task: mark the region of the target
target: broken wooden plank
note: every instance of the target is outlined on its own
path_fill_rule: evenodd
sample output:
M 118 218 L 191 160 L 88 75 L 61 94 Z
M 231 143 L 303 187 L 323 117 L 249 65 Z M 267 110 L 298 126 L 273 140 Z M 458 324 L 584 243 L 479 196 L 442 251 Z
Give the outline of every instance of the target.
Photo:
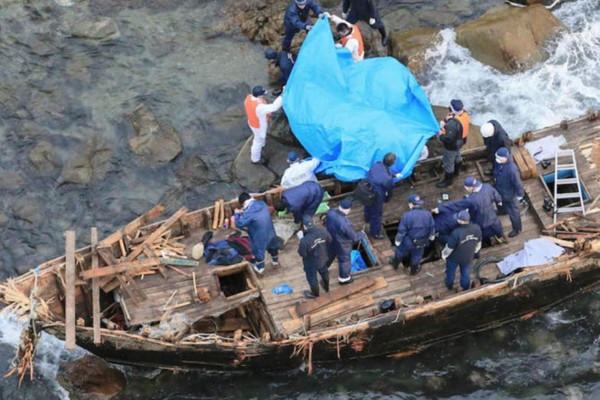
M 225 204 L 224 199 L 220 199 L 219 202 L 220 206 L 219 207 L 220 211 L 219 216 L 219 228 L 221 228 L 224 226 L 225 212 Z
M 546 239 L 562 247 L 564 247 L 572 249 L 575 247 L 575 243 L 570 241 L 560 239 L 550 236 L 540 236 L 540 238 Z
M 188 273 L 187 273 L 172 265 L 166 265 L 166 267 L 171 269 L 181 275 L 191 279 L 192 277 L 193 276 Z
M 75 231 L 66 231 L 65 236 L 66 240 L 65 247 L 66 276 L 65 313 L 65 349 L 70 350 L 74 350 L 76 345 L 75 337 L 76 323 L 76 315 L 75 311 L 76 307 L 75 298 L 75 282 L 76 278 L 75 263 Z
M 92 292 L 93 336 L 93 341 L 96 345 L 101 343 L 101 336 L 100 329 L 101 327 L 99 289 L 99 278 L 92 278 Z M 96 251 L 98 240 L 97 228 L 92 226 L 91 231 L 91 271 L 98 269 L 98 255 Z
M 220 211 L 219 213 L 220 207 L 220 201 L 216 201 L 214 205 L 213 218 L 212 230 L 216 230 L 218 226 Z
M 126 272 L 134 273 L 152 267 L 160 265 L 160 260 L 157 256 L 152 258 L 147 258 L 140 260 L 119 263 L 100 268 L 93 270 L 82 271 L 80 275 L 82 279 L 91 279 L 91 278 L 108 276 Z
M 370 279 L 363 279 L 331 291 L 315 299 L 296 304 L 296 312 L 299 317 L 301 317 L 306 314 L 313 312 L 329 304 L 374 285 L 376 280 Z
M 160 204 L 151 209 L 147 212 L 132 221 L 119 230 L 110 235 L 98 243 L 98 247 L 105 247 L 110 246 L 125 236 L 129 235 L 130 236 L 134 235 L 139 228 L 146 224 L 150 221 L 157 218 L 164 213 L 165 209 L 166 209 L 164 205 Z

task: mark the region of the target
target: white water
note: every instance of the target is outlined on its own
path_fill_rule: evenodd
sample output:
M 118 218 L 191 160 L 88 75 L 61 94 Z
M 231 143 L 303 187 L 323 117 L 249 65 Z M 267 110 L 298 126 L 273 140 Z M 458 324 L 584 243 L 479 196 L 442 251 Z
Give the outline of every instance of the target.
M 600 109 L 600 2 L 596 0 L 579 0 L 562 5 L 554 14 L 571 30 L 548 45 L 550 59 L 526 72 L 513 75 L 503 75 L 496 70 L 471 58 L 468 50 L 456 44 L 454 31 L 448 28 L 442 32 L 443 40 L 438 47 L 429 53 L 424 88 L 433 104 L 446 105 L 454 98 L 460 98 L 470 112 L 473 122 L 479 125 L 490 119 L 498 119 L 513 138 L 530 129 L 537 129 L 585 114 L 588 109 Z

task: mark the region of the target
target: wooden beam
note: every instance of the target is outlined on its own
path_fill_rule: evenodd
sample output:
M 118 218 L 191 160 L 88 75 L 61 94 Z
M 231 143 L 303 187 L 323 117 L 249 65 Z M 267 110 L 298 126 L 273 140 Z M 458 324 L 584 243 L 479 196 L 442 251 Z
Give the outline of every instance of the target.
M 93 341 L 96 345 L 101 343 L 101 336 L 100 329 L 101 327 L 99 289 L 99 278 L 92 278 L 92 298 L 93 330 Z M 93 271 L 97 269 L 99 264 L 98 255 L 96 250 L 98 241 L 97 228 L 92 226 L 91 231 L 91 270 Z
M 350 295 L 365 289 L 375 284 L 375 280 L 371 279 L 364 279 L 331 291 L 322 295 L 315 299 L 296 304 L 296 313 L 300 317 L 313 312 L 332 303 L 344 298 Z
M 82 279 L 88 279 L 113 275 L 125 272 L 138 272 L 156 266 L 160 265 L 160 260 L 157 256 L 153 258 L 149 258 L 128 262 L 123 262 L 92 270 L 83 271 L 80 275 Z
M 66 231 L 65 236 L 66 240 L 65 247 L 66 277 L 65 314 L 65 349 L 70 350 L 74 350 L 76 345 L 75 334 L 76 327 L 75 298 L 75 282 L 76 278 L 75 261 L 75 231 Z
M 159 204 L 144 214 L 137 218 L 132 221 L 119 230 L 110 235 L 98 243 L 98 247 L 105 247 L 110 246 L 125 236 L 133 236 L 139 228 L 146 224 L 150 221 L 157 218 L 164 213 L 165 209 L 165 205 Z
M 575 245 L 574 242 L 563 240 L 550 236 L 540 236 L 540 238 L 546 239 L 562 247 L 573 249 Z

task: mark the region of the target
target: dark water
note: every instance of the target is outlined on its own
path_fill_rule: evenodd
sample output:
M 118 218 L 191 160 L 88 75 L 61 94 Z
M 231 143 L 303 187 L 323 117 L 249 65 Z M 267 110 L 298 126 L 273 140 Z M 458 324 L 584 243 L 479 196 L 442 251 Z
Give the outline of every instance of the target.
M 223 197 L 234 197 L 241 188 L 230 177 L 229 166 L 248 134 L 240 103 L 250 86 L 267 81 L 263 47 L 249 42 L 236 30 L 222 27 L 224 2 L 203 0 L 153 1 L 4 0 L 0 5 L 0 241 L 0 275 L 8 277 L 63 253 L 63 231 L 75 228 L 81 245 L 86 243 L 90 226 L 96 226 L 105 235 L 162 200 L 172 211 L 182 205 L 195 209 Z M 465 399 L 512 398 L 564 399 L 600 398 L 598 352 L 600 295 L 592 292 L 538 317 L 491 331 L 469 335 L 403 360 L 375 359 L 318 367 L 311 378 L 301 371 L 225 374 L 162 372 L 125 368 L 129 384 L 121 399 L 278 398 L 312 399 L 457 398 Z M 477 123 L 492 116 L 502 120 L 515 132 L 544 126 L 580 114 L 590 107 L 599 107 L 600 7 L 596 0 L 578 0 L 565 5 L 556 14 L 573 30 L 551 45 L 552 59 L 526 73 L 506 77 L 478 63 L 455 44 L 451 30 L 444 31 L 444 43 L 432 53 L 428 75 L 419 77 L 433 104 L 445 104 L 460 93 Z M 491 0 L 381 1 L 382 13 L 389 30 L 422 26 L 442 28 L 476 17 L 501 1 Z M 167 165 L 149 167 L 129 150 L 128 139 L 133 131 L 126 113 L 143 102 L 160 118 L 171 123 L 179 133 L 184 151 Z M 62 352 L 63 343 L 46 335 L 38 351 L 37 380 L 18 393 L 14 379 L 0 383 L 0 399 L 61 399 L 67 396 L 54 381 L 59 361 L 82 355 Z M 105 41 L 73 39 L 69 34 L 73 22 L 96 15 L 109 16 L 119 25 L 120 37 Z M 0 372 L 5 370 L 18 340 L 19 328 L 14 322 L 0 317 Z M 65 178 L 83 154 L 93 154 L 90 182 L 75 183 Z M 198 156 L 211 170 L 209 178 L 179 172 Z M 31 161 L 39 147 L 49 149 L 46 162 Z

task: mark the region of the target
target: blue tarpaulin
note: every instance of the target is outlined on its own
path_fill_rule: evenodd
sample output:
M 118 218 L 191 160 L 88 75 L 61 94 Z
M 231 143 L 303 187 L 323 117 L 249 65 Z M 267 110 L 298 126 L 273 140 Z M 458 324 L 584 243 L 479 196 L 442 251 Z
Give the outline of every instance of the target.
M 328 19 L 319 19 L 303 44 L 284 93 L 283 106 L 294 134 L 309 153 L 323 161 L 319 169 L 343 181 L 353 181 L 363 178 L 374 161 L 382 160 L 385 153 L 394 152 L 397 156 L 397 162 L 393 169 L 404 177 L 409 176 L 427 140 L 440 129 L 434 116 L 428 99 L 408 69 L 392 57 L 373 58 L 354 63 L 348 50 L 335 48 Z

